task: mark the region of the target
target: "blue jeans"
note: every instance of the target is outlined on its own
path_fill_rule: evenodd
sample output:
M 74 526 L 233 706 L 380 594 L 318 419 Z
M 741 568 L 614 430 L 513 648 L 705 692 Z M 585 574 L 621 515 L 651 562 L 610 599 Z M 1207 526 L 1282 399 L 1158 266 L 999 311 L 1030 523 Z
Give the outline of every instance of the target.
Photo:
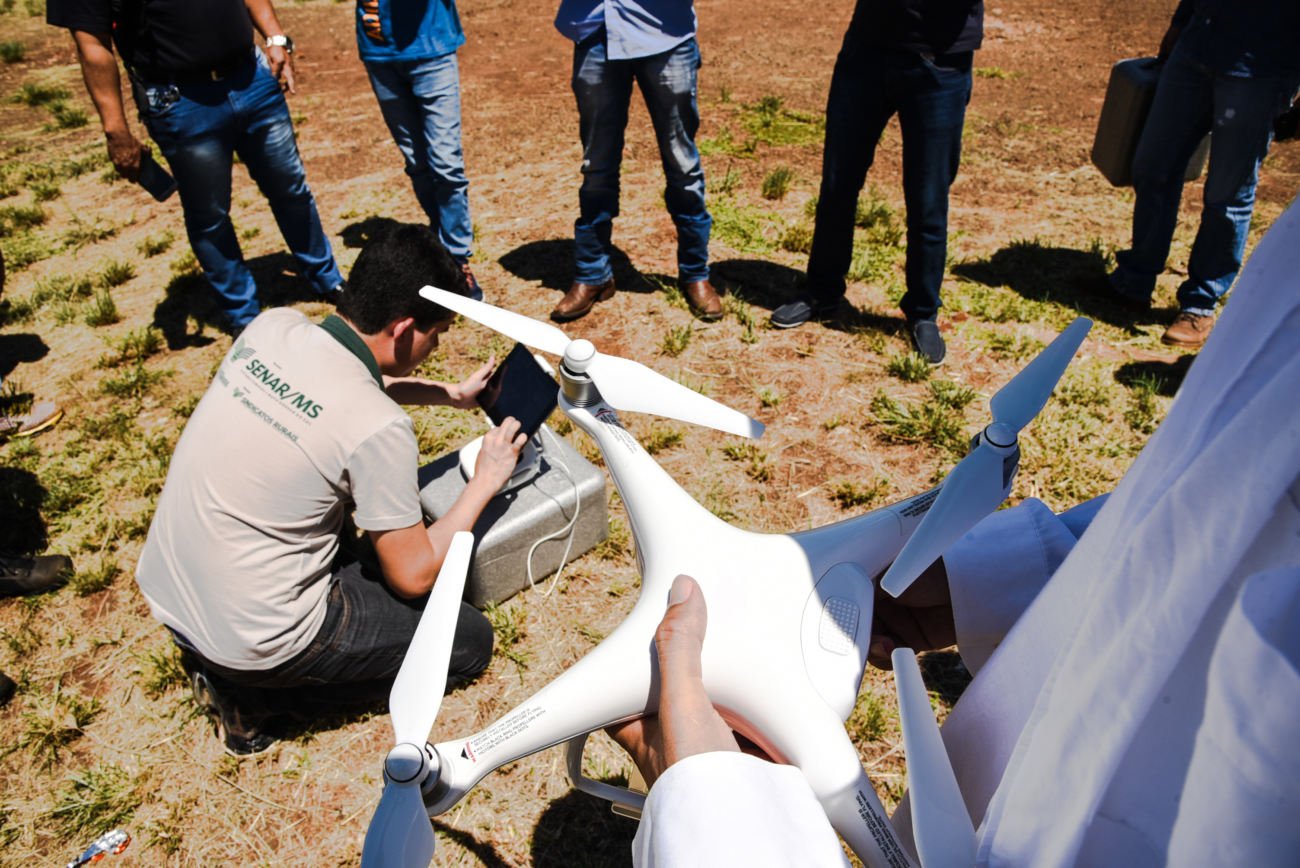
M 1270 146 L 1273 118 L 1286 108 L 1297 86 L 1293 76 L 1250 77 L 1222 74 L 1205 67 L 1181 41 L 1164 66 L 1133 163 L 1135 199 L 1131 248 L 1118 253 L 1114 281 L 1119 292 L 1140 302 L 1149 300 L 1166 262 L 1177 221 L 1187 162 L 1206 132 L 1212 133 L 1202 215 L 1188 262 L 1188 277 L 1176 292 L 1180 310 L 1211 316 L 1219 300 L 1228 292 L 1241 266 L 1254 203 L 1258 169 Z
M 221 308 L 233 328 L 247 324 L 259 313 L 255 282 L 244 261 L 230 217 L 233 154 L 237 153 L 270 205 L 280 231 L 306 277 L 322 293 L 332 290 L 342 280 L 306 180 L 287 106 L 278 83 L 259 52 L 222 80 L 177 83 L 140 81 L 136 91 L 141 117 L 176 177 L 188 237 L 199 264 L 220 298 Z
M 698 128 L 697 75 L 701 60 L 698 46 L 693 37 L 662 54 L 626 60 L 607 60 L 604 30 L 575 46 L 572 86 L 577 102 L 583 151 L 583 180 L 579 194 L 580 215 L 575 224 L 575 280 L 590 284 L 601 283 L 613 277 L 610 263 L 612 222 L 619 212 L 619 175 L 633 81 L 637 82 L 647 106 L 657 139 L 666 180 L 665 201 L 678 233 L 678 274 L 686 282 L 709 278 L 708 245 L 712 222 L 705 203 L 705 180 L 695 138 Z
M 312 642 L 296 656 L 272 669 L 257 671 L 231 669 L 211 662 L 198 653 L 184 637 L 173 632 L 177 642 L 208 675 L 218 693 L 238 706 L 242 719 L 254 724 L 279 715 L 308 718 L 386 700 L 428 598 L 407 601 L 389 591 L 377 566 L 344 557 L 336 567 L 328 597 L 325 618 Z M 447 689 L 479 676 L 491 662 L 494 634 L 487 617 L 462 600 L 448 671 Z
M 389 62 L 366 62 L 365 66 L 384 119 L 403 157 L 417 200 L 438 232 L 440 240 L 456 260 L 463 263 L 469 259 L 473 238 L 466 177 L 460 135 L 461 122 L 459 76 L 457 55 L 453 53 L 432 59 Z
M 808 291 L 819 304 L 834 303 L 846 293 L 845 275 L 851 263 L 856 205 L 879 140 L 890 118 L 897 112 L 902 134 L 904 193 L 907 231 L 906 290 L 899 306 L 909 321 L 934 320 L 941 305 L 940 292 L 946 265 L 948 194 L 959 168 L 963 122 L 972 87 L 971 52 L 929 59 L 907 51 L 882 51 L 852 44 L 847 36 L 834 69 L 828 100 L 822 174 L 813 241 L 808 267 Z

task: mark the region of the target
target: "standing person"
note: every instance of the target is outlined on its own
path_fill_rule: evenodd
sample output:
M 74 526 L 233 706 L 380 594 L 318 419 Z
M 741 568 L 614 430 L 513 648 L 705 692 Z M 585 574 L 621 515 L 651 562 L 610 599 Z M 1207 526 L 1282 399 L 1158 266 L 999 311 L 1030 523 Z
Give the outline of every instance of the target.
M 419 297 L 416 289 L 428 280 L 462 295 L 468 294 L 463 272 L 427 225 L 401 225 L 370 241 L 357 258 L 337 313 L 317 325 L 292 308 L 274 309 L 259 316 L 230 349 L 178 442 L 137 569 L 136 580 L 154 615 L 194 661 L 192 679 L 196 700 L 214 717 L 228 752 L 250 755 L 271 746 L 280 714 L 311 715 L 386 698 L 454 533 L 472 528 L 482 510 L 513 471 L 525 437 L 512 417 L 487 434 L 472 477 L 450 511 L 426 529 L 417 484 L 419 449 L 412 421 L 398 404 L 440 404 L 469 409 L 493 370 L 492 359 L 462 383 L 440 383 L 409 376 L 436 347 L 455 315 Z M 490 663 L 493 632 L 487 618 L 462 602 L 451 658 L 449 684 L 476 677 Z M 340 547 L 347 513 L 373 544 L 374 559 L 349 557 Z
M 1213 326 L 1216 306 L 1232 286 L 1241 265 L 1252 216 L 1259 166 L 1269 149 L 1275 117 L 1286 111 L 1300 83 L 1300 3 L 1264 0 L 1181 0 L 1160 46 L 1159 57 L 1165 61 L 1133 164 L 1135 198 L 1131 247 L 1116 256 L 1117 266 L 1108 279 L 1108 292 L 1130 307 L 1148 309 L 1158 275 L 1164 270 L 1177 221 L 1187 162 L 1206 133 L 1213 133 L 1198 230 L 1188 260 L 1187 277 L 1177 290 L 1178 314 L 1161 338 L 1166 345 L 1200 348 Z
M 897 113 L 902 134 L 904 195 L 906 208 L 906 291 L 900 303 L 914 348 L 932 364 L 942 363 L 947 351 L 936 322 L 947 255 L 948 195 L 959 166 L 964 115 L 971 94 L 973 53 L 982 42 L 983 0 L 858 0 L 834 69 L 828 100 L 822 175 L 805 291 L 800 298 L 776 308 L 770 320 L 775 327 L 792 328 L 816 318 L 832 317 L 846 291 L 845 276 L 851 264 L 856 203 L 886 124 Z
M 232 162 L 237 153 L 269 203 L 283 237 L 310 282 L 322 296 L 334 299 L 343 282 L 305 177 L 281 83 L 294 94 L 293 43 L 280 26 L 269 0 L 48 0 L 47 22 L 72 31 L 88 92 L 100 116 L 110 158 L 120 174 L 134 182 L 139 176 L 144 145 L 133 135 L 125 113 L 114 45 L 130 75 L 133 97 L 142 120 L 175 175 L 191 247 L 210 284 L 218 293 L 226 327 L 237 335 L 259 312 L 255 282 L 245 263 L 230 219 Z M 254 46 L 254 28 L 265 40 L 265 51 Z
M 560 33 L 575 42 L 572 83 L 579 113 L 583 180 L 579 193 L 579 216 L 575 223 L 575 272 L 573 284 L 550 316 L 557 321 L 570 321 L 586 315 L 597 301 L 607 300 L 616 292 L 611 264 L 613 219 L 619 214 L 619 176 L 633 82 L 639 86 L 655 131 L 666 179 L 665 202 L 678 232 L 678 283 L 694 313 L 708 322 L 722 317 L 722 302 L 709 279 L 708 244 L 712 222 L 705 203 L 705 180 L 695 138 L 699 125 L 697 78 L 700 60 L 693 3 L 680 0 L 562 0 L 555 22 Z
M 457 50 L 465 41 L 454 0 L 419 0 L 413 3 L 395 3 L 391 0 L 356 0 L 356 36 L 358 49 L 385 121 L 401 153 L 417 199 L 446 248 L 463 268 L 472 298 L 482 300 L 482 293 L 469 265 L 473 235 L 460 132 L 461 124 L 459 74 Z

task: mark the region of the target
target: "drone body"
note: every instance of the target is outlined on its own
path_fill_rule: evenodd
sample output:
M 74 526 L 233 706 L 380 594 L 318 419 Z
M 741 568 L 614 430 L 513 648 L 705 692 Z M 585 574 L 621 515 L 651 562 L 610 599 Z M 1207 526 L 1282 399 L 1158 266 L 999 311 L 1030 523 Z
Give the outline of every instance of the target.
M 800 768 L 838 832 L 867 866 L 897 868 L 915 864 L 900 843 L 843 725 L 855 702 L 867 658 L 874 593 L 872 578 L 887 570 L 898 594 L 963 531 L 1003 500 L 1018 463 L 1015 434 L 1038 412 L 1088 328 L 1081 319 L 994 398 L 994 423 L 974 440 L 972 450 L 942 487 L 833 525 L 789 535 L 753 533 L 733 527 L 703 508 L 659 466 L 621 424 L 613 407 L 661 413 L 749 437 L 761 433 L 761 425 L 630 361 L 600 355 L 587 341 L 568 341 L 557 328 L 428 287 L 425 296 L 539 349 L 562 355 L 560 408 L 598 444 L 626 507 L 642 576 L 641 595 L 625 620 L 591 652 L 519 706 L 479 733 L 428 747 L 401 733 L 386 765 L 390 788 L 407 800 L 403 807 L 376 810 L 362 864 L 401 866 L 423 864 L 391 838 L 412 824 L 410 795 L 417 781 L 411 758 L 415 758 L 429 816 L 445 813 L 490 771 L 524 756 L 622 721 L 655 713 L 659 680 L 653 642 L 675 576 L 687 573 L 697 581 L 710 610 L 702 661 L 705 690 L 729 724 L 778 759 Z M 933 760 L 938 729 L 931 739 L 916 740 Z M 974 830 L 958 830 L 964 852 Z M 943 515 L 941 526 L 926 518 L 932 511 Z M 418 666 L 413 642 L 407 665 Z

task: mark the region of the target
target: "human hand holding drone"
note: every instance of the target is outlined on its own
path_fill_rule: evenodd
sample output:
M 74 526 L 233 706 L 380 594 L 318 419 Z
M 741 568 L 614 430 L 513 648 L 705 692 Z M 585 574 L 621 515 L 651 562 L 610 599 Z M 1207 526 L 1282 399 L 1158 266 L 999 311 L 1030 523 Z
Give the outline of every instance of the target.
M 869 866 L 912 864 L 911 854 L 900 843 L 842 724 L 853 708 L 867 659 L 874 589 L 871 577 L 883 573 L 911 540 L 916 567 L 895 565 L 890 572 L 909 582 L 955 539 L 1002 500 L 1018 465 L 1015 435 L 1044 404 L 1090 324 L 1079 320 L 994 397 L 994 423 L 976 438 L 973 449 L 942 487 L 836 524 L 794 534 L 757 534 L 730 526 L 702 507 L 672 480 L 621 425 L 614 408 L 662 414 L 744 436 L 758 436 L 764 426 L 637 363 L 598 353 L 588 340 L 570 340 L 555 326 L 426 286 L 422 295 L 541 351 L 561 354 L 559 407 L 598 444 L 626 507 L 642 574 L 641 596 L 624 622 L 594 650 L 515 710 L 475 735 L 421 748 L 416 730 L 426 734 L 432 712 L 404 730 L 386 764 L 389 780 L 362 857 L 366 865 L 426 865 L 433 836 L 418 814 L 448 811 L 483 777 L 503 764 L 562 742 L 579 745 L 593 730 L 656 713 L 660 693 L 653 635 L 664 613 L 675 576 L 693 575 L 710 604 L 710 628 L 702 652 L 703 687 L 729 726 L 759 745 L 771 757 L 800 767 L 837 831 Z M 644 798 L 574 776 L 579 789 L 640 808 Z M 409 853 L 393 836 L 431 842 Z M 413 643 L 407 662 L 430 653 L 423 641 Z M 936 828 L 935 823 L 916 823 L 917 830 Z

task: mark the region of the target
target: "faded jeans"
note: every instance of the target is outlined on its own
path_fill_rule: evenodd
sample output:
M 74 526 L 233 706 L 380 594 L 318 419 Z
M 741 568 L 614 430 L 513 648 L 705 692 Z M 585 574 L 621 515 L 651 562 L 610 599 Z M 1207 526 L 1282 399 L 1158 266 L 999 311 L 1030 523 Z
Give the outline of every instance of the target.
M 187 233 L 197 260 L 219 297 L 222 310 L 232 328 L 246 325 L 260 312 L 254 280 L 246 265 L 230 217 L 233 155 L 237 153 L 269 204 L 286 243 L 317 292 L 327 293 L 342 281 L 306 180 L 286 102 L 260 51 L 222 80 L 177 83 L 141 81 L 135 91 L 142 119 L 169 164 L 177 182 Z
M 454 52 L 434 59 L 390 62 L 367 62 L 365 66 L 384 119 L 401 153 L 417 199 L 448 251 L 461 263 L 469 259 L 473 240 L 468 191 L 461 141 L 460 91 L 457 56 Z
M 1187 163 L 1207 131 L 1212 134 L 1204 195 L 1204 205 L 1188 263 L 1188 275 L 1176 295 L 1181 310 L 1204 316 L 1212 315 L 1219 300 L 1228 292 L 1241 266 L 1253 210 L 1259 165 L 1269 150 L 1273 118 L 1287 108 L 1297 84 L 1292 75 L 1249 77 L 1219 73 L 1205 67 L 1181 41 L 1164 65 L 1133 164 L 1135 199 L 1131 248 L 1117 254 L 1116 289 L 1136 301 L 1148 301 L 1165 266 L 1177 222 Z
M 708 245 L 712 222 L 705 203 L 705 179 L 695 138 L 699 125 L 697 86 L 700 52 L 694 37 L 661 54 L 625 60 L 607 60 L 605 34 L 603 30 L 575 46 L 572 83 L 579 113 L 583 160 L 583 180 L 579 194 L 580 216 L 575 222 L 575 280 L 594 285 L 611 279 L 612 221 L 619 214 L 620 169 L 633 82 L 639 86 L 654 127 L 666 179 L 665 202 L 678 234 L 678 278 L 690 282 L 709 279 Z

